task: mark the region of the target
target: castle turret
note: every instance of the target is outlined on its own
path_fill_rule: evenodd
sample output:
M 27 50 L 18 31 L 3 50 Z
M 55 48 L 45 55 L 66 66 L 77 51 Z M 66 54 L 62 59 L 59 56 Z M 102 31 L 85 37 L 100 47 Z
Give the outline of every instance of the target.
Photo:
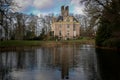
M 69 6 L 66 6 L 65 9 L 65 16 L 69 16 Z
M 64 12 L 64 6 L 61 6 L 61 16 L 65 16 L 64 15 L 65 10 Z
M 65 6 L 61 6 L 61 16 L 69 16 L 69 6 L 63 7 Z

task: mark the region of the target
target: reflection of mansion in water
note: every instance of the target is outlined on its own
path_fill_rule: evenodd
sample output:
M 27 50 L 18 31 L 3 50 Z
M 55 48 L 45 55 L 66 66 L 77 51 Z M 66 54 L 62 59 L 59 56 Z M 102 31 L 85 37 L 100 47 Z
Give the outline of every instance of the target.
M 76 55 L 73 50 L 73 48 L 72 50 L 70 46 L 61 45 L 63 46 L 56 48 L 52 48 L 53 50 L 52 55 L 53 59 L 52 57 L 53 61 L 52 59 L 53 62 L 52 62 L 54 66 L 57 66 L 55 67 L 60 66 L 61 72 L 61 78 L 64 79 L 69 79 L 69 68 L 73 67 L 71 68 L 73 68 L 75 62 L 76 63 L 74 59 L 75 55 Z M 76 53 L 78 53 L 77 51 Z
M 61 16 L 57 17 L 58 18 L 53 18 L 51 30 L 54 37 L 58 37 L 60 39 L 71 39 L 79 37 L 80 33 L 80 24 L 77 20 L 76 18 L 75 20 L 75 17 L 69 15 L 69 8 L 67 5 L 66 7 L 62 6 L 61 9 Z

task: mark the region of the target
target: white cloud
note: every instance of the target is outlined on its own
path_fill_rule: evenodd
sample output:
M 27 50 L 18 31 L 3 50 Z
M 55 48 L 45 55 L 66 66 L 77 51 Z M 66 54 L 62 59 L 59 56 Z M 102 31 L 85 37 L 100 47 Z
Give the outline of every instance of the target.
M 51 8 L 49 7 L 53 6 L 55 0 L 14 0 L 15 4 L 16 2 L 17 4 L 20 8 L 17 8 L 17 11 L 21 11 L 25 10 L 29 7 L 31 6 L 37 8 L 35 9 L 40 9 Z
M 20 8 L 17 8 L 17 11 L 24 11 L 30 8 L 30 6 L 31 6 L 37 10 L 31 11 L 35 14 L 40 13 L 41 10 L 46 10 L 46 11 L 48 14 L 47 10 L 50 11 L 48 10 L 54 6 L 53 12 L 55 8 L 56 9 L 58 9 L 54 7 L 56 6 L 57 7 L 56 3 L 57 4 L 60 5 L 58 4 L 63 4 L 65 0 L 13 0 L 16 2 L 14 3 L 17 3 Z M 82 10 L 83 8 L 80 4 L 80 0 L 73 0 L 69 1 L 71 0 L 66 0 L 66 1 L 70 3 L 68 3 L 70 7 L 71 6 L 74 8 L 73 11 L 74 14 L 84 14 Z
M 71 0 L 71 4 L 74 5 L 79 6 L 80 4 L 80 0 Z
M 14 1 L 18 6 L 18 11 L 20 11 L 24 10 L 29 6 L 32 4 L 32 0 L 14 0 Z
M 33 5 L 35 7 L 39 9 L 49 8 L 49 7 L 53 5 L 54 1 L 55 0 L 34 0 Z
M 75 7 L 74 8 L 73 13 L 76 14 L 80 14 L 84 15 L 83 8 L 84 8 L 81 4 L 80 6 L 80 1 L 82 0 L 71 0 L 71 5 Z
M 75 6 L 74 8 L 74 12 L 73 10 L 74 14 L 80 14 L 84 15 L 83 8 L 78 6 Z

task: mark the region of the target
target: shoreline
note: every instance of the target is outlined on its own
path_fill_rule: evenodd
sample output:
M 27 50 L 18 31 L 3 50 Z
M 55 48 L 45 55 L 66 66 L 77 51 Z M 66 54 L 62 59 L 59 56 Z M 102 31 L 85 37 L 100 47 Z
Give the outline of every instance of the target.
M 100 49 L 109 50 L 120 51 L 120 48 L 114 47 L 105 47 L 95 46 L 96 49 Z
M 92 39 L 88 40 L 75 40 L 61 41 L 36 41 L 32 40 L 34 41 L 30 40 L 26 41 L 28 40 L 20 40 L 22 41 L 18 40 L 5 41 L 1 41 L 0 44 L 0 51 L 8 51 L 21 50 L 22 48 L 22 50 L 31 48 L 46 47 L 53 47 L 61 45 L 78 45 L 83 44 L 94 45 L 96 49 L 112 50 L 119 51 L 120 51 L 120 48 L 112 47 L 103 47 L 97 46 L 95 45 L 95 41 Z
M 16 50 L 29 48 L 44 47 L 53 47 L 61 45 L 75 45 L 86 44 L 95 45 L 95 41 L 93 40 L 76 40 L 62 41 L 31 41 L 33 40 L 29 41 L 24 40 L 26 41 L 22 40 L 24 41 L 17 40 L 19 41 L 16 40 L 14 41 L 6 41 L 0 42 L 0 51 L 4 51 L 7 50 L 5 51 L 10 50 Z

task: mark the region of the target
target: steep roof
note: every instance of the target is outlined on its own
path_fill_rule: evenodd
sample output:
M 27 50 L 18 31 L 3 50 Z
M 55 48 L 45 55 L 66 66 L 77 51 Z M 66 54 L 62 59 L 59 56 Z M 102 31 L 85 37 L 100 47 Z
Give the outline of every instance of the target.
M 80 22 L 74 17 L 73 17 L 73 21 Z
M 59 16 L 56 21 L 59 22 L 59 21 L 63 21 L 63 16 Z
M 63 16 L 60 16 L 56 18 L 56 22 L 63 21 Z M 70 16 L 68 17 L 73 17 L 73 21 L 79 22 L 74 16 Z

